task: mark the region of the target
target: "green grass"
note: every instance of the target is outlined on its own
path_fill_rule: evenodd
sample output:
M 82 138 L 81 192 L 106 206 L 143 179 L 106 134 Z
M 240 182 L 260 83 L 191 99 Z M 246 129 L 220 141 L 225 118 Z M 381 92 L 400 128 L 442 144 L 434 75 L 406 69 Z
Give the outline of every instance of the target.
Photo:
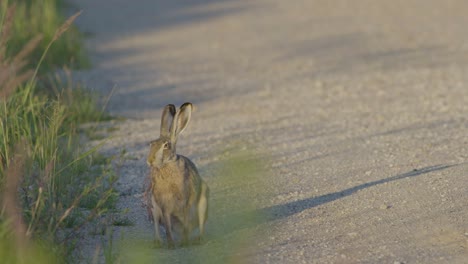
M 81 37 L 70 25 L 73 21 L 73 17 L 66 21 L 59 13 L 61 3 L 55 0 L 33 1 L 15 1 L 16 9 L 10 5 L 12 1 L 1 1 L 0 6 L 0 199 L 1 203 L 0 218 L 0 254 L 2 263 L 63 263 L 71 250 L 76 235 L 83 226 L 114 208 L 117 197 L 114 184 L 118 176 L 112 166 L 112 161 L 96 153 L 99 147 L 85 148 L 78 131 L 79 124 L 104 120 L 109 118 L 98 105 L 97 95 L 67 79 L 47 77 L 48 71 L 64 65 L 75 66 L 83 66 L 86 60 L 82 53 Z M 42 39 L 35 36 L 42 35 Z
M 41 92 L 49 97 L 58 101 L 67 106 L 69 111 L 66 122 L 74 124 L 82 124 L 88 122 L 105 121 L 109 121 L 115 119 L 105 112 L 104 109 L 107 100 L 103 99 L 99 100 L 100 94 L 82 85 L 82 83 L 73 81 L 71 70 L 65 67 L 60 74 L 58 73 L 42 82 Z M 104 105 L 104 107 L 100 107 L 99 105 Z
M 26 165 L 22 171 L 22 182 L 18 198 L 24 209 L 23 219 L 27 224 L 27 233 L 45 240 L 49 243 L 58 242 L 56 235 L 58 231 L 64 228 L 73 228 L 92 218 L 103 214 L 110 208 L 114 208 L 117 195 L 113 187 L 117 177 L 111 168 L 103 169 L 103 165 L 99 165 L 95 171 L 90 170 L 97 162 L 110 164 L 109 160 L 104 159 L 96 153 L 97 148 L 88 150 L 81 148 L 73 124 L 65 122 L 68 109 L 61 103 L 36 96 L 30 91 L 31 86 L 21 88 L 0 105 L 0 115 L 2 119 L 0 125 L 0 144 L 1 158 L 4 163 L 0 172 L 0 178 L 3 182 L 6 176 L 6 169 L 15 165 L 12 161 L 17 154 L 25 156 Z M 89 210 L 89 217 L 79 221 L 75 212 L 79 207 Z M 19 150 L 18 145 L 23 146 Z
M 11 31 L 14 32 L 9 40 L 9 44 L 6 48 L 6 54 L 11 57 L 19 52 L 29 40 L 39 35 L 43 37 L 37 49 L 28 56 L 28 67 L 35 68 L 43 53 L 47 46 L 54 38 L 56 31 L 65 21 L 62 10 L 64 5 L 62 0 L 43 0 L 39 1 L 35 0 L 3 0 L 0 5 L 0 12 L 5 13 L 7 6 L 15 3 L 16 7 L 15 14 L 12 23 Z M 53 47 L 48 51 L 44 60 L 43 64 L 39 70 L 44 73 L 63 66 L 82 67 L 89 67 L 90 63 L 83 47 L 83 35 L 73 26 L 59 38 L 53 42 Z

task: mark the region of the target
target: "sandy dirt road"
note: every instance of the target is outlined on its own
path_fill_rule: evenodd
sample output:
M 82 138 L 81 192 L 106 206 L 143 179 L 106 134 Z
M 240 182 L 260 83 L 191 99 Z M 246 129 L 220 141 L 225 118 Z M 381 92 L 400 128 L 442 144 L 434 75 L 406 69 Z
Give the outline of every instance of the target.
M 129 117 L 102 150 L 112 155 L 125 148 L 133 158 L 125 162 L 118 188 L 121 192 L 119 207 L 130 209 L 129 217 L 136 225 L 129 227 L 115 227 L 117 234 L 125 234 L 123 244 L 131 239 L 152 240 L 152 228 L 140 203 L 142 187 L 147 170 L 145 162 L 149 141 L 158 137 L 160 112 L 165 104 L 191 101 L 197 108 L 190 125 L 178 144 L 178 151 L 192 158 L 211 187 L 214 201 L 228 191 L 237 192 L 236 187 L 228 186 L 209 168 L 219 160 L 220 151 L 234 144 L 267 155 L 269 173 L 264 176 L 266 196 L 259 198 L 258 209 L 270 214 L 260 223 L 231 231 L 252 234 L 256 242 L 245 245 L 240 253 L 232 252 L 234 261 L 261 263 L 468 263 L 468 15 L 468 2 L 461 0 L 438 1 L 304 0 L 291 1 L 271 0 L 170 1 L 148 0 L 74 0 L 83 12 L 77 23 L 83 30 L 93 33 L 88 43 L 95 67 L 82 75 L 88 85 L 105 93 L 115 86 L 116 91 L 109 104 L 110 112 Z M 147 254 L 156 259 L 163 255 L 184 255 L 212 246 L 210 236 L 219 224 L 215 216 L 231 205 L 218 203 L 211 211 L 206 244 L 201 246 L 170 251 L 159 249 Z M 89 238 L 88 247 L 95 248 L 99 239 Z

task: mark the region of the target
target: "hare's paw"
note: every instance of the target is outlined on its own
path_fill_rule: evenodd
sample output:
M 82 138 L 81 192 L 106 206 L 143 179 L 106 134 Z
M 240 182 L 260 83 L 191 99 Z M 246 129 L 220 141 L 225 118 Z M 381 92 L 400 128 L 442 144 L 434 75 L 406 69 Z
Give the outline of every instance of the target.
M 206 241 L 202 236 L 198 235 L 192 240 L 192 244 L 195 245 L 201 245 L 205 243 Z
M 163 241 L 159 239 L 154 239 L 153 244 L 155 248 L 162 248 L 163 245 Z
M 168 249 L 175 249 L 176 247 L 174 242 L 172 241 L 168 241 L 168 247 L 167 245 Z

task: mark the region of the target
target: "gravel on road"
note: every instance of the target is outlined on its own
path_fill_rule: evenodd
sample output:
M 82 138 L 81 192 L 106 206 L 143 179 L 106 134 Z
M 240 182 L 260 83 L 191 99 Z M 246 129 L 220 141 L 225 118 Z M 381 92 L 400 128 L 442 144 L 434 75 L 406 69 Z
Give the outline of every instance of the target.
M 133 226 L 115 227 L 114 238 L 125 246 L 136 240 L 151 242 L 153 231 L 141 202 L 144 180 L 147 174 L 146 159 L 149 141 L 158 137 L 161 110 L 168 103 L 178 104 L 189 101 L 195 105 L 191 123 L 179 140 L 178 151 L 195 162 L 213 193 L 205 245 L 173 250 L 157 249 L 142 254 L 150 258 L 183 256 L 212 248 L 222 250 L 232 262 L 277 263 L 468 263 L 468 97 L 468 2 L 461 0 L 438 1 L 434 0 L 390 1 L 302 0 L 292 1 L 270 0 L 232 1 L 94 0 L 74 1 L 83 12 L 78 21 L 80 29 L 93 33 L 87 43 L 94 62 L 94 69 L 77 74 L 91 87 L 106 93 L 116 87 L 108 107 L 112 114 L 127 117 L 103 148 L 104 153 L 115 154 L 125 149 L 132 158 L 125 161 L 121 170 L 119 208 L 128 208 Z M 261 185 L 248 194 L 244 187 L 251 185 L 248 177 L 239 184 L 225 179 L 238 175 L 216 167 L 235 149 L 249 150 L 266 172 L 261 174 Z M 262 221 L 240 226 L 229 231 L 221 242 L 210 242 L 210 235 L 222 233 L 222 218 L 242 197 L 256 200 L 255 209 L 268 214 Z M 88 237 L 83 255 L 92 256 L 101 238 Z M 223 243 L 240 234 L 237 250 L 226 251 Z

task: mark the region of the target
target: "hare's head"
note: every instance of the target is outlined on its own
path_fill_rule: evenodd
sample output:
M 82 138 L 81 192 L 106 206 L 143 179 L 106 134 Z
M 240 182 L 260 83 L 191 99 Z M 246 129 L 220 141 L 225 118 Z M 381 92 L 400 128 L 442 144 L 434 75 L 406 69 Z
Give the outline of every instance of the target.
M 162 114 L 160 130 L 160 137 L 150 143 L 150 152 L 147 161 L 147 165 L 155 167 L 160 167 L 165 163 L 175 160 L 176 156 L 176 145 L 177 139 L 180 134 L 187 126 L 190 120 L 193 107 L 191 103 L 184 103 L 177 111 L 174 105 L 170 104 L 165 107 Z

